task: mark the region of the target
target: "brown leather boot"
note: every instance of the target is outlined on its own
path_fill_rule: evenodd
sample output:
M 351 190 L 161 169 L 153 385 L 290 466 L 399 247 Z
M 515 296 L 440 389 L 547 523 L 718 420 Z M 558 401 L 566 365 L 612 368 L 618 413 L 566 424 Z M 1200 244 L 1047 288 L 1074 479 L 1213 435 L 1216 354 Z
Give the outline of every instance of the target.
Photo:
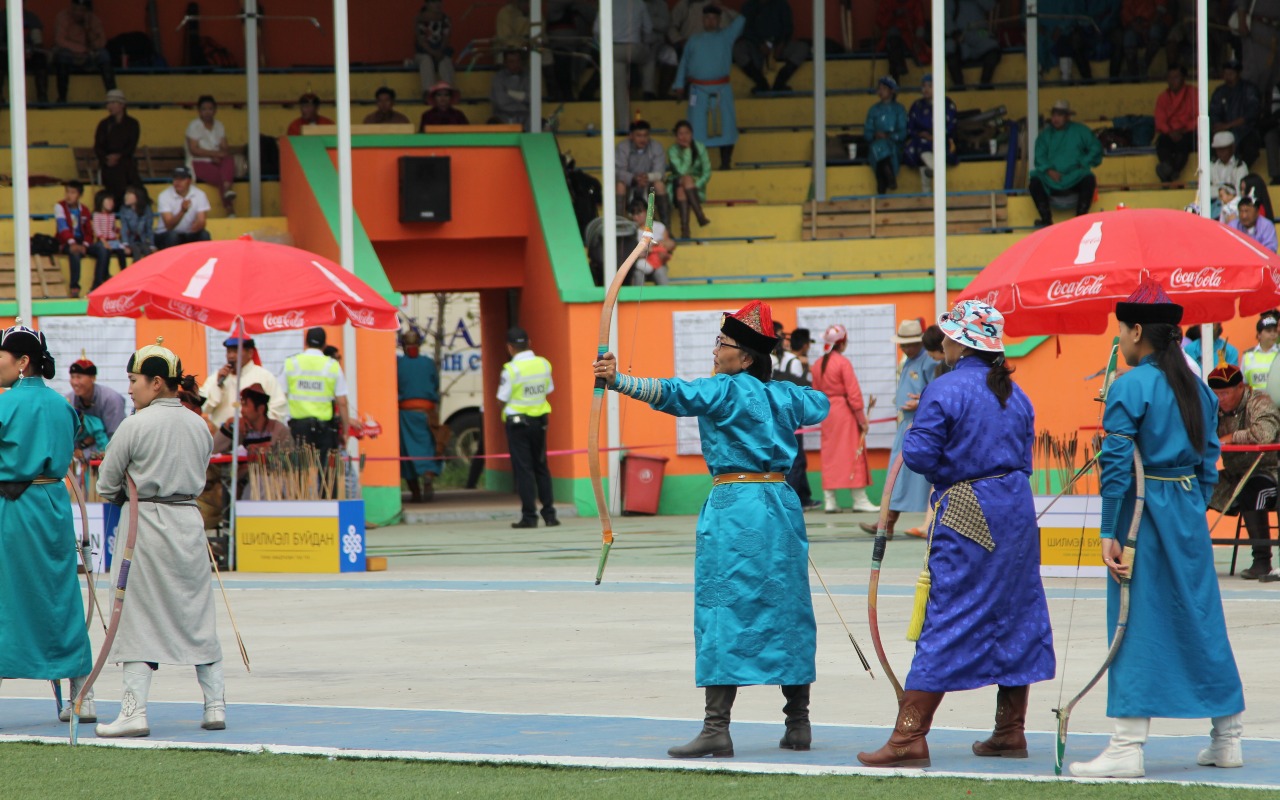
M 858 761 L 865 766 L 890 768 L 903 767 L 927 767 L 931 765 L 926 737 L 931 725 L 933 716 L 945 693 L 907 690 L 903 696 L 894 730 L 886 744 L 874 753 L 858 753 Z
M 780 748 L 798 751 L 808 751 L 811 747 L 812 735 L 809 717 L 810 693 L 811 684 L 802 685 L 782 685 L 781 690 L 787 701 L 784 708 L 786 731 L 779 744 Z
M 686 193 L 689 204 L 699 225 L 704 227 L 710 224 L 710 220 L 703 211 L 697 189 Z
M 691 211 L 690 204 L 686 196 L 677 200 L 679 212 L 680 230 L 680 235 L 682 239 L 690 239 L 690 215 Z
M 971 749 L 975 755 L 985 757 L 1028 758 L 1028 752 L 1024 729 L 1029 690 L 1028 686 L 1002 686 L 998 687 L 994 729 L 992 736 L 984 741 L 974 742 Z

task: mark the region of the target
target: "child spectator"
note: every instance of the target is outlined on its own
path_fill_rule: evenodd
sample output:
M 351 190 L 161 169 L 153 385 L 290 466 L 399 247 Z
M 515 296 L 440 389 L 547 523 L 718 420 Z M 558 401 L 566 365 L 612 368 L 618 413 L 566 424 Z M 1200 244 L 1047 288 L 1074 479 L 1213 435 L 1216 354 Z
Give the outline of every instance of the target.
M 71 297 L 80 297 L 80 263 L 82 256 L 91 255 L 105 259 L 107 254 L 100 247 L 94 248 L 95 243 L 90 210 L 80 202 L 84 187 L 79 181 L 74 180 L 64 183 L 64 199 L 55 204 L 56 235 L 59 242 L 59 251 L 69 257 L 69 291 Z
M 1223 224 L 1231 224 L 1238 216 L 1238 209 L 1239 199 L 1236 187 L 1229 184 L 1221 184 L 1217 190 L 1217 196 L 1220 207 L 1219 213 L 1216 218 Z
M 423 101 L 428 107 L 421 117 L 419 124 L 419 133 L 428 126 L 445 126 L 468 125 L 469 121 L 465 114 L 452 105 L 460 99 L 460 93 L 448 83 L 441 81 L 430 88 L 424 95 Z
M 443 10 L 443 0 L 425 0 L 415 20 L 415 52 L 413 61 L 419 70 L 421 87 L 424 92 L 438 82 L 452 83 L 454 79 L 454 67 L 451 58 L 454 49 L 448 43 L 451 32 L 451 20 Z
M 156 251 L 154 224 L 154 219 L 149 196 L 144 187 L 140 185 L 131 185 L 125 191 L 123 204 L 119 216 L 121 243 L 125 255 L 131 257 L 136 262 Z
M 120 238 L 115 211 L 115 197 L 105 188 L 96 194 L 92 225 L 94 236 L 103 252 L 97 260 L 92 288 L 96 289 L 110 278 L 110 261 L 113 254 L 117 257 L 122 271 L 127 265 L 127 258 Z
M 668 285 L 668 264 L 678 244 L 669 235 L 666 226 L 656 217 L 653 221 L 653 243 L 645 260 L 638 262 L 633 266 L 630 281 L 636 285 L 641 285 L 648 280 L 657 285 Z M 648 208 L 647 202 L 639 199 L 633 199 L 628 207 L 628 213 L 637 226 L 637 238 L 642 234 Z

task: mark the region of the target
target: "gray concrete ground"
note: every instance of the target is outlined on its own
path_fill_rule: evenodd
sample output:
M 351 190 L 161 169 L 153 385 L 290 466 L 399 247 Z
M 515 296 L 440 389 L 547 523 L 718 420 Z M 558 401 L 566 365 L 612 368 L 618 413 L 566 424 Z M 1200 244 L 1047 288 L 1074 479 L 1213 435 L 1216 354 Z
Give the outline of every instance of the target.
M 602 587 L 591 585 L 600 548 L 597 519 L 567 519 L 558 529 L 512 530 L 510 513 L 500 520 L 395 526 L 369 532 L 369 554 L 389 556 L 389 571 L 349 576 L 236 574 L 225 577 L 232 605 L 253 661 L 250 675 L 237 663 L 234 636 L 219 597 L 219 625 L 226 659 L 229 701 L 514 712 L 701 718 L 701 693 L 693 686 L 692 517 L 624 518 L 616 521 L 617 539 Z M 809 513 L 812 556 L 877 673 L 874 681 L 862 671 L 829 601 L 814 578 L 814 602 L 819 624 L 818 681 L 812 695 L 815 722 L 892 725 L 896 709 L 893 693 L 876 662 L 867 631 L 865 591 L 872 540 L 855 524 L 869 515 Z M 1226 576 L 1229 550 L 1217 551 L 1231 640 L 1246 685 L 1246 736 L 1280 739 L 1280 681 L 1274 669 L 1280 584 L 1260 584 Z M 1047 579 L 1059 664 L 1059 678 L 1032 688 L 1029 728 L 1052 731 L 1061 691 L 1072 696 L 1096 671 L 1106 651 L 1102 579 Z M 903 636 L 925 542 L 900 534 L 889 545 L 881 584 L 880 623 L 891 663 L 900 679 L 907 673 L 913 646 Z M 990 725 L 995 690 L 949 694 L 935 720 L 937 726 L 981 729 Z M 740 692 L 735 719 L 780 720 L 781 695 L 775 688 L 757 687 Z M 153 685 L 154 699 L 196 701 L 200 694 L 191 669 L 162 668 Z M 1072 718 L 1072 731 L 1107 731 L 1105 681 L 1082 702 Z M 1159 720 L 1152 733 L 1205 734 L 1208 721 Z M 48 686 L 33 681 L 4 681 L 3 695 L 48 697 Z M 98 684 L 99 697 L 116 701 L 120 692 L 120 669 L 109 665 Z M 918 516 L 904 515 L 900 530 L 919 522 Z M 95 652 L 103 637 L 100 627 L 92 635 Z

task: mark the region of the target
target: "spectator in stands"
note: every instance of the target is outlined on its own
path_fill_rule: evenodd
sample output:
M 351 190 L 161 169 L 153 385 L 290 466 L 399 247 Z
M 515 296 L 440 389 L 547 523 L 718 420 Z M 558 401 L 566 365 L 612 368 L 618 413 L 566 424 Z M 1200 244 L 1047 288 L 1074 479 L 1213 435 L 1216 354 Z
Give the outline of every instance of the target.
M 1158 96 L 1155 106 L 1156 151 L 1158 160 L 1156 174 L 1162 183 L 1172 182 L 1179 177 L 1196 145 L 1196 130 L 1198 114 L 1198 102 L 1196 90 L 1186 85 L 1186 69 L 1178 63 L 1167 70 L 1167 89 Z
M 1113 78 L 1119 76 L 1136 80 L 1144 80 L 1149 72 L 1151 64 L 1166 42 L 1170 20 L 1167 10 L 1167 0 L 1123 0 L 1120 13 L 1121 25 L 1112 33 L 1111 73 Z M 1145 59 L 1140 60 L 1140 47 L 1146 47 Z M 1124 69 L 1120 70 L 1122 57 Z
M 24 9 L 23 16 L 25 63 L 26 72 L 33 78 L 36 94 L 36 103 L 48 104 L 48 57 L 44 45 L 44 34 L 42 22 L 34 12 Z M 7 14 L 0 14 L 0 98 L 6 94 L 8 85 L 8 55 Z
M 109 52 L 106 48 L 106 38 L 102 22 L 90 9 L 90 0 L 72 0 L 70 7 L 61 11 L 56 18 L 53 57 L 53 64 L 56 74 L 58 104 L 66 103 L 71 68 L 101 71 L 104 88 L 108 91 L 117 88 Z
M 1259 214 L 1255 202 L 1251 197 L 1246 196 L 1239 199 L 1236 219 L 1228 223 L 1228 226 L 1242 232 L 1272 252 L 1277 252 L 1277 234 L 1273 223 Z
M 922 97 L 914 102 L 907 116 L 907 137 L 904 149 L 904 162 L 920 169 L 923 192 L 931 191 L 935 162 L 933 143 L 933 98 L 934 88 L 932 75 L 927 73 L 921 81 Z M 948 96 L 945 100 L 945 128 L 947 132 L 947 141 L 945 149 L 945 159 L 948 166 L 959 163 L 952 137 L 957 123 L 957 109 L 955 104 Z
M 460 99 L 460 92 L 449 84 L 442 81 L 432 86 L 429 91 L 424 94 L 424 102 L 429 106 L 421 116 L 418 128 L 421 132 L 427 125 L 438 126 L 446 126 L 468 125 L 469 121 L 464 112 L 452 105 Z
M 642 285 L 647 281 L 660 285 L 668 285 L 668 264 L 677 246 L 676 242 L 670 237 L 667 226 L 658 219 L 654 219 L 652 231 L 653 235 L 653 243 L 644 261 L 638 261 L 633 267 L 630 282 L 635 285 Z M 639 199 L 633 199 L 627 209 L 627 213 L 637 226 L 637 243 L 643 232 L 643 228 L 647 215 L 647 203 Z
M 678 58 L 673 47 L 667 41 L 671 26 L 671 15 L 667 0 L 645 0 L 645 5 L 651 19 L 651 33 L 644 41 L 649 50 L 649 59 L 641 66 L 641 87 L 645 101 L 656 99 L 659 95 L 659 84 L 668 89 L 674 74 L 674 69 L 678 62 Z
M 112 255 L 118 259 L 121 271 L 127 267 L 127 256 L 123 249 L 115 209 L 115 198 L 108 190 L 104 189 L 96 193 L 94 200 L 94 212 L 92 216 L 92 225 L 95 239 L 101 250 L 97 255 L 92 289 L 96 289 L 110 278 L 109 268 Z
M 522 51 L 528 48 L 530 36 L 529 0 L 509 0 L 496 14 L 493 42 L 494 48 L 505 53 L 509 51 Z
M 394 103 L 396 99 L 396 93 L 388 87 L 384 86 L 375 91 L 376 110 L 367 115 L 363 120 L 363 124 L 410 124 L 410 119 L 394 109 Z
M 791 91 L 788 81 L 811 54 L 809 44 L 793 39 L 794 29 L 792 11 L 788 0 L 747 0 L 742 9 L 742 15 L 748 19 L 742 37 L 735 42 L 733 54 L 734 62 L 754 83 L 753 93 L 771 91 L 764 73 L 764 69 L 771 55 L 782 66 L 773 84 L 772 91 L 781 92 Z
M 1225 224 L 1229 224 L 1238 217 L 1239 192 L 1237 187 L 1227 184 L 1217 186 L 1218 212 L 1213 217 Z
M 1241 78 L 1241 66 L 1239 61 L 1233 59 L 1225 63 L 1223 69 L 1223 83 L 1213 91 L 1210 101 L 1209 116 L 1213 134 L 1230 131 L 1234 136 L 1234 142 L 1241 161 L 1247 166 L 1253 163 L 1260 151 L 1260 137 L 1255 129 L 1261 113 L 1261 99 L 1257 86 Z
M 545 28 L 549 42 L 559 56 L 554 63 L 548 96 L 558 101 L 570 101 L 577 95 L 581 101 L 589 100 L 590 96 L 585 88 L 578 94 L 582 76 L 590 69 L 589 47 L 586 43 L 590 35 L 598 4 L 589 0 L 547 0 L 545 11 Z
M 716 5 L 714 0 L 678 0 L 670 12 L 670 23 L 668 38 L 679 54 L 683 55 L 686 44 L 692 37 L 710 30 L 714 31 L 726 29 L 739 16 L 734 10 Z M 713 27 L 707 27 L 708 18 L 706 8 L 715 7 L 719 10 Z
M 94 150 L 99 166 L 102 184 L 118 202 L 122 199 L 126 186 L 140 182 L 140 178 L 134 155 L 140 136 L 140 126 L 137 120 L 127 114 L 125 94 L 117 89 L 113 89 L 106 94 L 106 108 L 109 115 L 98 123 L 94 139 Z
M 628 138 L 617 145 L 615 151 L 618 201 L 617 208 L 622 209 L 628 208 L 630 197 L 646 198 L 651 185 L 656 192 L 656 216 L 666 224 L 670 222 L 670 205 L 666 185 L 663 181 L 667 170 L 666 154 L 660 144 L 651 138 L 649 122 L 637 119 L 631 124 Z
M 890 75 L 898 82 L 907 72 L 906 58 L 909 54 L 918 65 L 929 61 L 929 46 L 928 16 L 924 0 L 880 0 L 876 13 L 876 31 L 879 38 L 879 50 L 887 54 Z
M 645 42 L 651 35 L 653 29 L 651 17 L 645 4 L 636 0 L 608 0 L 612 2 L 613 24 L 614 98 L 614 112 L 615 130 L 626 128 L 630 120 L 630 106 L 631 66 L 636 65 L 645 68 L 652 61 L 652 54 Z M 601 35 L 599 16 L 594 23 L 593 32 L 598 43 Z
M 692 211 L 700 226 L 705 227 L 711 223 L 701 208 L 712 171 L 708 153 L 704 145 L 694 139 L 693 128 L 687 120 L 680 120 L 675 127 L 675 141 L 667 151 L 667 159 L 671 175 L 667 193 L 674 196 L 679 212 L 682 239 L 690 239 L 690 212 Z
M 203 95 L 198 100 L 198 117 L 190 122 L 185 133 L 185 140 L 188 165 L 197 180 L 216 186 L 220 193 L 227 217 L 235 217 L 234 204 L 236 193 L 234 189 L 235 173 L 235 162 L 227 141 L 225 129 L 221 121 L 216 119 L 217 101 L 210 95 Z
M 723 29 L 719 21 L 724 14 L 718 6 L 705 3 L 703 10 L 705 32 L 690 37 L 685 47 L 673 86 L 673 93 L 678 97 L 684 94 L 686 81 L 689 85 L 688 119 L 692 119 L 694 138 L 708 147 L 720 147 L 720 170 L 731 170 L 733 152 L 738 136 L 731 75 L 733 43 L 743 32 L 747 20 L 740 16 Z
M 156 251 L 156 245 L 154 227 L 154 218 L 148 193 L 142 184 L 135 184 L 126 188 L 119 216 L 121 242 L 125 255 L 131 257 L 134 263 Z
M 1236 0 L 1235 6 L 1239 21 L 1240 39 L 1239 51 L 1243 60 L 1243 79 L 1249 84 L 1270 94 L 1270 88 L 1280 82 L 1280 55 L 1276 52 L 1280 44 L 1280 0 Z
M 530 129 L 530 76 L 526 70 L 522 53 L 518 50 L 510 50 L 504 54 L 502 67 L 492 79 L 490 97 L 493 115 L 504 123 L 523 125 L 526 131 Z
M 1065 83 L 1073 83 L 1073 69 L 1079 73 L 1081 79 L 1086 82 L 1093 81 L 1090 60 L 1095 42 L 1095 33 L 1087 15 L 1088 0 L 1042 0 L 1039 4 L 1039 70 L 1042 75 L 1056 65 L 1059 69 L 1061 81 Z
M 1213 329 L 1214 335 L 1214 355 L 1213 362 L 1218 363 L 1224 362 L 1239 367 L 1239 354 L 1237 349 L 1223 338 L 1223 323 L 1214 323 Z M 1188 326 L 1187 337 L 1190 341 L 1184 345 L 1184 352 L 1197 366 L 1201 364 L 1202 356 L 1201 325 Z
M 67 255 L 69 263 L 70 297 L 80 297 L 80 260 L 87 255 L 97 258 L 102 251 L 100 247 L 94 247 L 95 243 L 90 210 L 81 201 L 83 186 L 79 181 L 74 180 L 64 183 L 64 199 L 55 204 L 54 211 L 57 238 L 60 245 L 60 252 Z
M 334 121 L 326 117 L 319 115 L 320 99 L 317 95 L 311 92 L 307 92 L 300 97 L 298 102 L 300 117 L 291 122 L 287 130 L 286 136 L 298 136 L 303 135 L 303 127 L 313 125 L 335 125 Z
M 1271 89 L 1269 113 L 1265 114 L 1260 121 L 1259 128 L 1262 133 L 1267 156 L 1268 172 L 1271 176 L 1271 185 L 1280 185 L 1280 84 Z
M 864 135 L 869 144 L 868 162 L 876 176 L 877 194 L 884 194 L 889 190 L 897 190 L 897 176 L 901 151 L 907 132 L 907 122 L 905 108 L 896 100 L 898 85 L 894 78 L 885 76 L 880 78 L 877 88 L 879 101 L 868 109 L 864 127 Z
M 1029 189 L 1041 218 L 1036 223 L 1037 228 L 1052 224 L 1051 196 L 1075 195 L 1077 216 L 1087 213 L 1092 203 L 1097 184 L 1091 169 L 1102 162 L 1102 148 L 1096 136 L 1085 125 L 1071 121 L 1072 111 L 1068 102 L 1061 99 L 1051 109 L 1050 124 L 1043 129 L 1037 139 L 1035 154 L 1035 168 L 1030 174 Z
M 963 90 L 965 86 L 963 66 L 967 64 L 981 64 L 980 88 L 990 88 L 995 70 L 1001 59 L 1001 50 L 993 32 L 993 21 L 996 5 L 995 0 L 946 0 L 946 64 L 953 88 L 958 91 Z
M 155 231 L 155 237 L 158 249 L 198 241 L 209 241 L 211 237 L 206 227 L 208 213 L 211 209 L 208 198 L 202 190 L 193 184 L 191 171 L 185 167 L 176 167 L 173 172 L 173 184 L 161 193 L 157 202 L 158 219 Z
M 415 54 L 413 60 L 419 71 L 421 89 L 424 93 L 440 81 L 452 84 L 454 80 L 454 67 L 451 58 L 454 49 L 448 44 L 452 26 L 449 17 L 443 10 L 443 0 L 425 0 L 415 19 Z
M 1210 186 L 1228 185 L 1237 188 L 1248 173 L 1248 167 L 1236 157 L 1235 137 L 1229 131 L 1222 131 L 1215 133 L 1210 143 L 1216 155 L 1210 166 Z M 1211 209 L 1211 217 L 1218 218 L 1218 206 L 1215 202 Z

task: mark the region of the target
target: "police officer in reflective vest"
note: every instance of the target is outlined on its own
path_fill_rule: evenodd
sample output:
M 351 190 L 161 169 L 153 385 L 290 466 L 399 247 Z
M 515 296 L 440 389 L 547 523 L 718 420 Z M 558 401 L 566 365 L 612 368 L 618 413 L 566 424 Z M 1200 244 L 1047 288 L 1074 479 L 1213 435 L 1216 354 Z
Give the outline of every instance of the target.
M 512 357 L 503 367 L 497 394 L 498 400 L 504 404 L 503 413 L 515 485 L 522 504 L 521 521 L 512 524 L 512 528 L 536 528 L 538 519 L 534 492 L 542 505 L 542 517 L 548 527 L 559 525 L 554 506 L 551 478 L 547 464 L 546 430 L 551 407 L 546 397 L 554 390 L 551 362 L 531 352 L 527 333 L 522 328 L 511 328 L 508 333 L 508 350 Z
M 286 360 L 281 382 L 286 389 L 290 416 L 289 427 L 295 439 L 313 445 L 324 459 L 330 451 L 340 448 L 342 440 L 340 432 L 345 431 L 348 425 L 347 388 L 344 375 L 337 361 L 322 352 L 326 339 L 324 328 L 314 327 L 305 332 L 306 350 Z M 338 424 L 335 428 L 335 405 Z
M 1255 390 L 1266 391 L 1268 375 L 1280 349 L 1277 345 L 1280 312 L 1273 310 L 1263 313 L 1255 325 L 1258 345 L 1242 354 L 1240 366 L 1246 383 Z

